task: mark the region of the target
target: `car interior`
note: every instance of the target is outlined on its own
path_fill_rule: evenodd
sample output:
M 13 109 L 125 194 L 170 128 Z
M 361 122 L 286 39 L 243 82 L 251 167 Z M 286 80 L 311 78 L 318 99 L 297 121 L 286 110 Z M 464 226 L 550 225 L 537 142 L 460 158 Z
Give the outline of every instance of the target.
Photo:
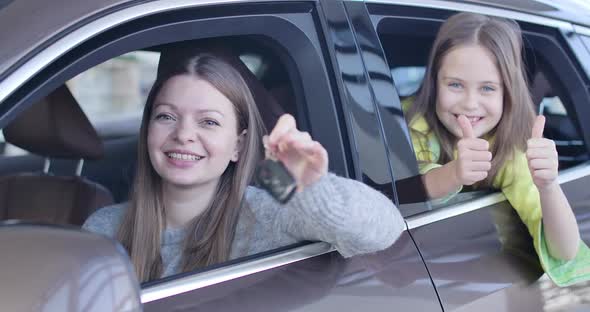
M 22 219 L 36 221 L 46 221 L 51 223 L 81 225 L 90 214 L 99 208 L 113 203 L 111 192 L 101 185 L 79 175 L 85 159 L 97 159 L 102 157 L 104 153 L 102 141 L 65 85 L 63 85 L 21 114 L 3 130 L 6 141 L 30 152 L 45 158 L 45 163 L 42 171 L 22 172 L 1 176 L 0 181 L 0 195 L 3 219 Z M 57 176 L 49 174 L 52 158 L 68 159 L 78 163 L 76 171 L 67 176 Z M 33 196 L 29 195 L 31 189 L 35 190 Z
M 127 120 L 102 123 L 98 131 L 89 120 L 65 83 L 21 114 L 2 130 L 4 137 L 3 149 L 11 145 L 27 151 L 17 156 L 2 154 L 0 158 L 0 201 L 3 205 L 0 214 L 0 220 L 23 220 L 42 223 L 81 226 L 87 217 L 98 208 L 128 200 L 133 182 L 140 120 Z M 259 108 L 267 131 L 271 129 L 281 114 L 290 113 L 300 121 L 302 109 L 298 109 L 294 90 L 286 68 L 273 45 L 262 38 L 246 36 L 235 38 L 202 39 L 146 48 L 145 50 L 160 52 L 157 71 L 161 73 L 167 71 L 170 64 L 183 57 L 199 52 L 211 53 L 219 56 L 235 67 L 247 83 Z

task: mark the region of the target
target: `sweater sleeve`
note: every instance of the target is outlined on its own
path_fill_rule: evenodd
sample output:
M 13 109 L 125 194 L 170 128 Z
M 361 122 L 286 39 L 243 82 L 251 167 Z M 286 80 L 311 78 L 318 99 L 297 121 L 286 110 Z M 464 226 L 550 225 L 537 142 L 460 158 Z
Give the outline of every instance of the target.
M 100 234 L 107 236 L 111 238 L 115 238 L 118 228 L 122 220 L 124 213 L 126 205 L 125 203 L 104 207 L 96 211 L 89 217 L 87 219 L 82 226 L 83 229 L 92 232 Z
M 304 189 L 301 193 L 297 193 L 289 202 L 277 210 L 276 226 L 298 240 L 313 240 L 329 242 L 345 257 L 374 252 L 385 249 L 394 243 L 405 228 L 405 223 L 400 213 L 391 200 L 379 192 L 360 182 L 344 178 L 328 173 L 318 181 Z M 281 205 L 273 200 L 273 205 Z

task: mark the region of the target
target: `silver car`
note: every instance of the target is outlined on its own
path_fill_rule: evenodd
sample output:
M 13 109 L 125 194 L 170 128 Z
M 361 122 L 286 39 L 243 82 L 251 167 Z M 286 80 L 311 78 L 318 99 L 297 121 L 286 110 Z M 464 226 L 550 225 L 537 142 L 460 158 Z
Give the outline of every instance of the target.
M 542 272 L 528 232 L 500 192 L 484 191 L 461 193 L 451 202 L 441 206 L 427 201 L 399 103 L 420 85 L 431 44 L 440 25 L 449 16 L 462 10 L 516 19 L 523 29 L 528 79 L 536 106 L 547 119 L 545 135 L 556 142 L 560 156 L 559 180 L 575 212 L 583 240 L 590 244 L 590 3 L 581 1 L 559 1 L 325 0 L 271 1 L 213 0 L 110 0 L 76 1 L 0 0 L 0 211 L 0 300 L 3 311 L 344 311 L 590 311 L 590 295 L 588 283 L 559 289 Z M 84 220 L 99 207 L 127 200 L 135 166 L 135 154 L 142 108 L 158 67 L 166 63 L 166 50 L 174 44 L 205 45 L 212 40 L 220 41 L 224 51 L 240 58 L 243 74 L 253 77 L 251 88 L 268 127 L 280 113 L 288 112 L 330 152 L 330 171 L 362 181 L 391 197 L 405 217 L 407 228 L 393 246 L 379 253 L 344 259 L 326 242 L 304 242 L 139 285 L 124 249 L 116 241 L 79 229 Z

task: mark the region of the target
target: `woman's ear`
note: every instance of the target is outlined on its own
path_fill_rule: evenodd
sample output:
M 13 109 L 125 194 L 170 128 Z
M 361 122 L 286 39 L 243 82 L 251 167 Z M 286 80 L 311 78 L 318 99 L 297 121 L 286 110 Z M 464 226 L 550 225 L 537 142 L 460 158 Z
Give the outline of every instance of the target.
M 245 144 L 247 131 L 245 128 L 239 135 L 237 141 L 237 143 L 235 147 L 234 152 L 232 156 L 231 161 L 236 162 L 238 161 L 240 155 L 243 150 Z

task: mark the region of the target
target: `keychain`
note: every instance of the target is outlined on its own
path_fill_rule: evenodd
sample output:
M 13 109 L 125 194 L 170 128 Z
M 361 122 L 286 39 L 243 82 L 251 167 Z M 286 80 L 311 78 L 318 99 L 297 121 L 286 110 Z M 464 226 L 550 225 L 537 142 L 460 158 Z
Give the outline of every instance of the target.
M 276 158 L 276 156 L 269 150 L 266 136 L 263 140 L 263 144 L 265 149 L 265 158 L 259 165 L 256 171 L 256 179 L 259 185 L 272 195 L 275 199 L 283 204 L 289 201 L 295 192 L 297 187 L 296 181 L 282 162 Z

